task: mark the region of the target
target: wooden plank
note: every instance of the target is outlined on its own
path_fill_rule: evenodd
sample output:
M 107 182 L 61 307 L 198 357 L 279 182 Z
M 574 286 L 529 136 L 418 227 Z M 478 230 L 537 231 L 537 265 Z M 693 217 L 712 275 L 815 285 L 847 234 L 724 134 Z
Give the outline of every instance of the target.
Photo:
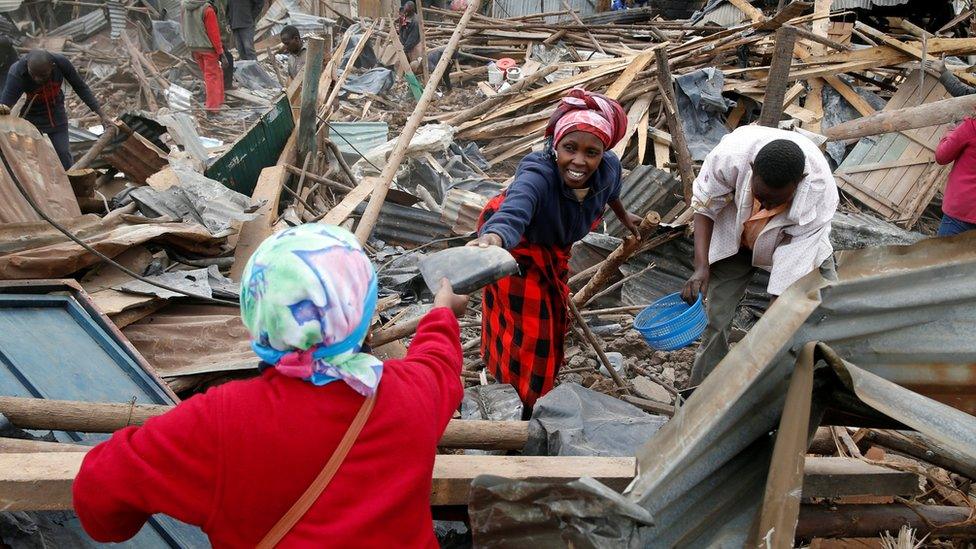
M 303 73 L 303 83 L 300 101 L 300 113 L 296 130 L 297 134 L 298 157 L 299 163 L 309 154 L 314 155 L 317 141 L 314 137 L 318 122 L 316 116 L 318 108 L 319 88 L 320 78 L 322 74 L 325 44 L 323 39 L 313 36 L 308 39 L 306 51 L 306 62 Z
M 933 161 L 922 158 L 915 158 L 905 158 L 888 162 L 864 164 L 859 165 L 849 168 L 839 168 L 835 173 L 849 176 L 858 173 L 867 172 L 879 170 L 883 170 L 931 163 Z
M 643 71 L 654 57 L 654 53 L 653 49 L 647 49 L 636 56 L 623 72 L 619 75 L 617 79 L 607 90 L 605 95 L 613 99 L 619 99 L 620 95 L 628 88 L 640 72 Z
M 365 177 L 352 191 L 346 194 L 342 201 L 330 210 L 325 215 L 319 222 L 326 224 L 339 225 L 348 217 L 363 200 L 371 194 L 379 180 L 374 177 Z
M 638 124 L 637 134 L 638 142 L 638 158 L 637 163 L 642 165 L 646 156 L 647 148 L 650 110 L 648 109 L 641 118 Z
M 655 140 L 653 142 L 653 146 L 655 158 L 655 166 L 660 169 L 666 170 L 669 162 L 670 162 L 670 147 Z
M 513 479 L 553 482 L 567 482 L 585 476 L 593 478 L 614 489 L 622 491 L 635 477 L 636 459 L 631 457 L 578 457 L 437 455 L 434 461 L 430 505 L 445 506 L 467 506 L 471 480 L 480 475 L 491 474 Z M 85 454 L 81 452 L 36 452 L 32 453 L 0 453 L 0 507 L 8 511 L 41 510 L 71 510 L 71 487 Z M 897 471 L 847 458 L 808 458 L 805 463 L 803 497 L 835 497 L 853 495 L 909 495 L 917 493 L 917 475 Z
M 637 130 L 640 121 L 648 114 L 651 100 L 651 93 L 638 98 L 632 105 L 627 117 L 627 129 L 624 136 L 618 144 L 613 148 L 613 152 L 620 158 L 622 158 L 631 138 Z
M 795 39 L 796 36 L 794 30 L 788 27 L 782 27 L 776 31 L 774 50 L 766 85 L 761 114 L 758 123 L 763 126 L 778 127 L 783 114 L 785 94 L 790 77 L 791 64 L 793 56 Z
M 231 269 L 231 278 L 235 281 L 239 281 L 248 260 L 260 244 L 273 233 L 272 229 L 277 219 L 278 209 L 282 188 L 290 175 L 284 165 L 275 165 L 262 170 L 251 197 L 254 203 L 264 202 L 257 213 L 259 217 L 243 223 L 239 235 L 234 256 L 234 263 Z
M 731 4 L 743 12 L 744 15 L 749 18 L 755 23 L 760 23 L 765 22 L 766 18 L 760 9 L 753 7 L 747 0 L 728 0 Z
M 861 96 L 841 79 L 837 76 L 827 76 L 822 79 L 833 88 L 859 112 L 863 116 L 868 116 L 876 112 L 874 108 Z
M 806 459 L 804 470 L 803 497 L 834 497 L 862 495 L 877 496 L 904 496 L 919 494 L 918 475 L 867 463 L 856 458 L 818 457 Z

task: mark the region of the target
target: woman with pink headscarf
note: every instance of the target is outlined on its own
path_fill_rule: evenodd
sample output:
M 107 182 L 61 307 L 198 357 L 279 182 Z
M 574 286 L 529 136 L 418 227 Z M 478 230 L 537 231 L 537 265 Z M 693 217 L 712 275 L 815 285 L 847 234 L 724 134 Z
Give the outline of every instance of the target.
M 621 182 L 621 162 L 610 149 L 623 139 L 628 121 L 619 103 L 607 97 L 576 88 L 563 98 L 547 125 L 545 150 L 528 154 L 519 164 L 514 180 L 505 192 L 491 200 L 482 213 L 479 223 L 479 237 L 468 245 L 500 246 L 509 250 L 519 263 L 521 272 L 485 287 L 483 297 L 483 326 L 481 351 L 488 370 L 498 381 L 515 386 L 529 414 L 536 400 L 551 389 L 564 357 L 564 338 L 568 323 L 568 262 L 572 244 L 581 239 L 599 222 L 608 205 L 631 232 L 638 236 L 639 218 L 628 213 L 620 202 Z

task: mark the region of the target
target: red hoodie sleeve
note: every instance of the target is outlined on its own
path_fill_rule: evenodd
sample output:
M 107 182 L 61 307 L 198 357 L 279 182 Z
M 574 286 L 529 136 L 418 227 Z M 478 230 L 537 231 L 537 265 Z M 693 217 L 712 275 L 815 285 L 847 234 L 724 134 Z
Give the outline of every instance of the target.
M 214 49 L 218 56 L 223 56 L 223 49 L 218 21 L 216 13 L 212 6 L 208 5 L 204 9 L 203 19 L 206 33 L 212 44 Z
M 946 165 L 955 161 L 966 147 L 976 139 L 976 122 L 971 118 L 966 118 L 959 126 L 947 132 L 938 145 L 936 151 L 935 158 L 938 163 L 942 165 Z
M 452 311 L 444 306 L 429 311 L 419 324 L 406 356 L 403 360 L 413 368 L 424 369 L 433 375 L 438 394 L 433 395 L 437 404 L 438 416 L 441 422 L 439 427 L 442 431 L 447 425 L 461 401 L 463 390 L 460 380 L 460 374 L 463 361 L 463 356 L 460 340 L 460 327 Z
M 164 415 L 148 420 L 143 427 L 129 427 L 116 432 L 110 439 L 88 451 L 73 485 L 73 505 L 84 529 L 95 540 L 101 542 L 122 542 L 136 535 L 152 514 L 163 513 L 186 523 L 204 526 L 212 514 L 219 475 L 219 431 L 216 422 L 220 414 L 215 408 L 222 401 L 220 388 L 186 400 Z

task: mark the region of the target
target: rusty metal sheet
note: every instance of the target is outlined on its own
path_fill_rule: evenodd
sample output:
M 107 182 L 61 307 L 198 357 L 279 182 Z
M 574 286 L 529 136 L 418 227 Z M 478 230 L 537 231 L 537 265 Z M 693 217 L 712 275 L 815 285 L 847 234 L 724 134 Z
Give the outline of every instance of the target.
M 451 189 L 445 195 L 442 205 L 441 222 L 450 225 L 453 233 L 459 235 L 465 235 L 474 232 L 482 209 L 489 199 L 477 193 L 460 189 Z
M 105 160 L 111 165 L 128 176 L 133 182 L 143 185 L 149 177 L 164 168 L 168 163 L 164 153 L 140 134 L 133 132 L 127 139 L 123 141 L 109 153 L 105 155 Z
M 80 216 L 81 212 L 75 195 L 55 151 L 48 138 L 40 133 L 32 124 L 21 118 L 13 116 L 2 116 L 0 120 L 0 153 L 38 206 L 47 214 L 56 219 Z M 30 206 L 13 183 L 10 173 L 4 168 L 0 174 L 0 223 L 36 221 L 42 219 Z
M 259 361 L 251 349 L 248 332 L 241 322 L 239 312 L 233 308 L 196 305 L 178 305 L 169 307 L 125 328 L 123 333 L 153 367 L 159 375 L 168 378 L 208 373 L 247 370 L 256 370 Z
M 63 277 L 99 262 L 99 258 L 76 244 L 45 222 L 0 223 L 0 279 L 37 278 Z M 98 251 L 110 257 L 118 256 L 133 246 L 151 241 L 166 243 L 186 253 L 213 256 L 221 252 L 224 239 L 213 237 L 203 226 L 181 223 L 164 223 L 146 222 L 135 224 L 126 223 L 120 216 L 101 218 L 92 214 L 61 220 L 64 227 Z

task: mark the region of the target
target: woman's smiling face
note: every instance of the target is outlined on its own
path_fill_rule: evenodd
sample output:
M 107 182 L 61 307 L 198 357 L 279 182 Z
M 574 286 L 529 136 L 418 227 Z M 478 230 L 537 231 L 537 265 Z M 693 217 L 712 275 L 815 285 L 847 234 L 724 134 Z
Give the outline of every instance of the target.
M 556 144 L 556 160 L 558 171 L 564 183 L 571 188 L 578 189 L 586 187 L 590 177 L 598 168 L 603 157 L 604 149 L 603 142 L 594 134 L 581 131 L 575 131 L 567 134 Z

